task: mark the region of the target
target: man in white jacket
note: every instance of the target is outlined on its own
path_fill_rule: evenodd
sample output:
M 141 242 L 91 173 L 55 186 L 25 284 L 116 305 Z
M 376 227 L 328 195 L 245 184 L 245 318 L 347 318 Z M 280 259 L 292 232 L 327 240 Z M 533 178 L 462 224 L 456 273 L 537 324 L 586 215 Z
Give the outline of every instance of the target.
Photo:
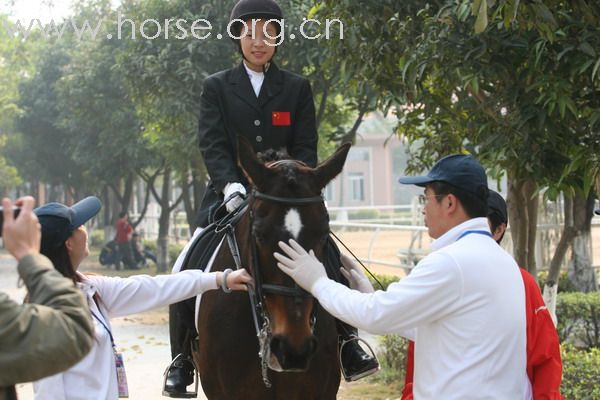
M 374 292 L 367 279 L 347 259 L 342 259 L 353 284 L 353 290 L 328 279 L 321 263 L 292 239 L 289 244 L 279 243 L 284 254 L 275 253 L 280 268 L 314 296 L 327 311 L 343 321 L 375 334 L 397 333 L 415 341 L 414 399 L 530 399 L 526 371 L 526 325 L 524 287 L 517 263 L 492 239 L 487 220 L 487 177 L 481 165 L 471 156 L 451 155 L 440 160 L 426 176 L 400 178 L 401 183 L 418 185 L 425 189 L 421 198 L 424 208 L 425 223 L 432 238 L 432 253 L 417 264 L 409 276 L 389 286 L 387 290 Z

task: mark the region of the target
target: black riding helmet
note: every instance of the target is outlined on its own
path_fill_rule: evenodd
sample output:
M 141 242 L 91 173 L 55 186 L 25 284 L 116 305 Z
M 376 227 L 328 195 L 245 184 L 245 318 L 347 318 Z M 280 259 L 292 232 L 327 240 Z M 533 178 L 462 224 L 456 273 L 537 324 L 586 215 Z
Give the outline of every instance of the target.
M 279 5 L 273 0 L 239 0 L 233 8 L 230 16 L 231 32 L 234 36 L 239 37 L 244 25 L 240 22 L 231 23 L 236 20 L 246 21 L 250 19 L 272 19 L 283 20 L 283 14 Z M 240 52 L 243 56 L 239 39 L 231 38 L 237 45 Z M 278 35 L 280 32 L 280 25 L 275 23 Z M 275 47 L 275 52 L 277 51 L 277 47 Z

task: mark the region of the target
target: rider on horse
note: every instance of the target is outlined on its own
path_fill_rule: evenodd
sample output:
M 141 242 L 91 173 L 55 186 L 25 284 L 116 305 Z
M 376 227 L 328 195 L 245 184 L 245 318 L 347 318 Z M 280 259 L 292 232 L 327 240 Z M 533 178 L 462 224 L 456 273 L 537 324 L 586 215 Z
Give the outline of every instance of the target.
M 229 213 L 239 207 L 246 194 L 248 183 L 237 164 L 237 135 L 243 135 L 251 142 L 255 152 L 284 148 L 292 158 L 302 161 L 313 168 L 317 162 L 317 133 L 314 102 L 309 81 L 303 77 L 278 68 L 272 60 L 277 48 L 276 44 L 282 31 L 283 14 L 278 4 L 272 0 L 241 0 L 233 7 L 230 17 L 232 38 L 244 60 L 236 67 L 219 72 L 205 79 L 200 102 L 199 132 L 200 146 L 211 181 L 208 186 L 200 208 L 198 226 L 204 228 L 213 220 L 215 208 L 225 200 Z M 196 334 L 184 327 L 176 311 L 170 310 L 171 351 L 174 358 L 182 354 L 168 369 L 163 394 L 173 397 L 186 396 L 186 386 L 193 382 L 194 367 L 190 357 L 190 341 Z M 342 367 L 347 380 L 358 379 L 377 370 L 378 366 L 376 359 L 364 352 L 356 341 L 350 341 L 342 350 Z M 339 253 L 331 241 L 328 257 L 330 276 L 337 280 L 343 279 L 339 273 Z M 339 323 L 338 332 L 345 341 L 356 336 L 356 329 Z M 173 270 L 180 269 L 190 245 L 182 251 Z M 202 229 L 197 229 L 190 243 L 194 240 Z

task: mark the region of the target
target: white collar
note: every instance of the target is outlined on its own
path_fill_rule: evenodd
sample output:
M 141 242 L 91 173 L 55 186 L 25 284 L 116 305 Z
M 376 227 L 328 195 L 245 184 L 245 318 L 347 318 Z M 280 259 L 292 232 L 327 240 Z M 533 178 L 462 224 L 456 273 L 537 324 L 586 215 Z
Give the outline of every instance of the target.
M 431 247 L 432 250 L 438 250 L 454 242 L 459 239 L 462 234 L 469 230 L 474 230 L 485 231 L 491 233 L 488 223 L 488 219 L 484 217 L 479 217 L 470 219 L 452 228 L 437 239 L 432 242 Z
M 251 69 L 247 66 L 245 61 L 244 60 L 243 64 L 248 74 L 251 78 L 254 77 L 264 77 L 264 72 L 258 72 Z
M 80 281 L 76 283 L 76 286 L 81 290 L 89 297 L 93 297 L 93 296 L 97 291 L 96 287 L 93 284 L 87 277 L 87 276 L 77 271 L 76 273 L 80 279 Z

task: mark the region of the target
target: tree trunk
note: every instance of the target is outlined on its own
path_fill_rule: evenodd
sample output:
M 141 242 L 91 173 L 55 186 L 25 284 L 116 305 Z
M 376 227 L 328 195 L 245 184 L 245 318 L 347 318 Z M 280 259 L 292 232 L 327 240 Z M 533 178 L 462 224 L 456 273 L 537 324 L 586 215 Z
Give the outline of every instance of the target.
M 517 263 L 520 267 L 525 268 L 536 277 L 537 269 L 535 258 L 535 243 L 537 231 L 537 208 L 539 204 L 539 195 L 534 195 L 536 188 L 534 181 L 517 178 L 512 171 L 508 171 L 508 191 L 507 202 L 513 245 L 513 255 Z
M 54 202 L 59 201 L 57 197 L 57 189 L 55 185 L 51 184 L 50 186 L 49 184 L 49 188 L 46 200 L 46 202 Z
M 537 189 L 537 185 L 532 180 L 528 180 L 524 185 L 524 196 L 527 206 L 528 219 L 527 230 L 527 244 L 528 248 L 527 253 L 527 262 L 526 266 L 528 271 L 535 277 L 537 277 L 536 245 L 538 217 L 540 202 L 540 196 L 536 193 Z
M 157 241 L 157 271 L 163 273 L 167 271 L 167 267 L 169 263 L 168 256 L 168 237 L 170 218 L 170 203 L 169 205 L 171 182 L 171 170 L 170 166 L 166 166 L 164 170 L 161 194 L 160 198 L 155 196 L 161 207 L 159 219 L 159 229 Z
M 134 221 L 130 221 L 135 230 L 142 221 L 145 217 L 146 212 L 147 212 L 150 199 L 151 195 L 150 194 L 150 185 L 154 183 L 154 179 L 157 177 L 154 175 L 149 177 L 148 182 L 142 176 L 142 181 L 145 185 L 145 190 L 139 190 L 139 193 L 135 196 L 139 199 L 137 200 L 138 208 L 142 203 L 142 207 L 139 211 L 138 209 L 139 213 L 138 218 Z M 140 185 L 140 189 L 144 186 Z
M 191 191 L 192 183 L 188 183 L 187 181 L 183 181 L 181 185 L 184 207 L 186 214 L 186 219 L 188 223 L 190 236 L 196 227 L 195 225 L 196 215 L 193 204 Z
M 108 186 L 104 185 L 102 192 L 103 210 L 103 217 L 104 239 L 104 243 L 113 238 L 112 237 L 112 231 L 111 216 L 110 212 L 111 210 L 110 203 L 111 205 L 110 198 L 110 192 Z
M 590 292 L 599 290 L 595 271 L 592 267 L 593 262 L 591 248 L 591 220 L 593 216 L 593 212 L 595 199 L 595 194 L 592 190 L 586 198 L 579 194 L 575 196 L 573 203 L 573 217 L 574 225 L 577 230 L 577 234 L 573 239 L 571 257 L 568 268 L 568 274 L 571 281 L 577 290 L 583 292 Z
M 30 186 L 31 187 L 30 192 L 31 196 L 35 198 L 34 199 L 38 200 L 40 196 L 39 195 L 39 182 L 37 179 L 33 179 Z
M 560 274 L 560 269 L 569 246 L 576 234 L 576 230 L 573 225 L 573 199 L 565 194 L 564 197 L 564 220 L 563 231 L 550 264 L 547 280 L 544 285 L 543 295 L 545 303 L 550 313 L 555 324 L 557 323 L 556 312 L 556 306 L 558 282 Z
M 184 209 L 186 213 L 186 218 L 189 227 L 190 237 L 196 229 L 197 217 L 198 211 L 205 193 L 207 184 L 206 179 L 206 171 L 201 156 L 198 157 L 191 160 L 189 164 L 189 171 L 188 178 L 192 177 L 190 182 L 186 181 L 181 185 L 182 193 L 182 197 L 184 204 Z
M 131 200 L 133 195 L 134 181 L 134 173 L 128 173 L 124 182 L 123 194 L 122 199 L 121 205 L 122 207 L 122 211 L 127 212 L 131 204 Z
M 131 203 L 131 199 L 133 194 L 133 186 L 135 177 L 133 173 L 129 173 L 124 180 L 119 180 L 114 183 L 109 183 L 109 187 L 111 188 L 116 199 L 120 205 L 120 210 L 117 211 L 117 214 L 121 212 L 127 212 Z

